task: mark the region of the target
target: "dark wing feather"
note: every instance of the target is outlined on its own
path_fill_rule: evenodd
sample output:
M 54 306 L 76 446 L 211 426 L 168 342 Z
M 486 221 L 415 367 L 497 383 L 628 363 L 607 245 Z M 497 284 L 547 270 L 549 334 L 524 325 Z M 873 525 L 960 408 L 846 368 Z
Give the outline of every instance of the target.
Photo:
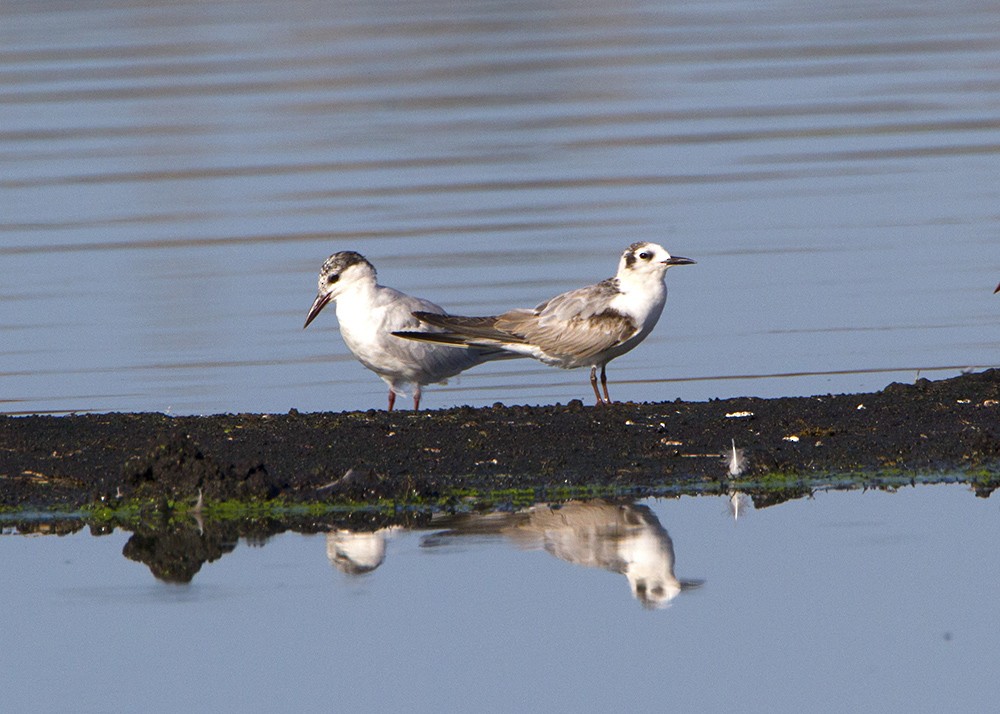
M 457 346 L 468 347 L 467 340 L 460 336 L 448 333 L 432 332 L 402 331 L 392 331 L 392 335 L 398 337 L 416 341 L 440 344 L 455 345 Z
M 524 342 L 518 335 L 510 333 L 497 329 L 498 318 L 494 316 L 482 317 L 469 317 L 437 314 L 422 312 L 413 312 L 414 316 L 427 324 L 446 330 L 447 334 L 473 341 L 485 339 L 494 342 Z

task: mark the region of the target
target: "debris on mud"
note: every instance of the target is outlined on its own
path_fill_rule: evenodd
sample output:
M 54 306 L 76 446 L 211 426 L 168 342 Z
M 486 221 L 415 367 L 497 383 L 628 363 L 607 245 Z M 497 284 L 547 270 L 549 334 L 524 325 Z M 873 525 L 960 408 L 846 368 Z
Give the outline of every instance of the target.
M 532 489 L 542 494 L 590 487 L 638 493 L 671 487 L 724 486 L 732 477 L 726 463 L 735 447 L 744 458 L 738 480 L 754 484 L 838 474 L 963 474 L 986 495 L 996 487 L 1000 465 L 1000 369 L 942 380 L 890 385 L 877 393 L 768 399 L 741 398 L 703 402 L 623 403 L 600 407 L 582 405 L 463 407 L 427 412 L 384 412 L 256 414 L 171 417 L 160 414 L 93 414 L 70 416 L 0 416 L 0 509 L 70 509 L 138 500 L 194 503 L 200 497 L 211 501 L 372 502 L 388 499 L 443 499 L 464 493 Z

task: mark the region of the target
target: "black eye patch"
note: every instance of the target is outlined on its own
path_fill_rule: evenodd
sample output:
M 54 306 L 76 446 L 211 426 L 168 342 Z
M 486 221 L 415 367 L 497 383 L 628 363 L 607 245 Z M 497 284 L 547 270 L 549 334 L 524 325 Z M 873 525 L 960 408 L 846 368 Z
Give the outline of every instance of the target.
M 327 277 L 327 281 L 326 282 L 331 285 L 335 283 L 339 280 L 339 274 L 332 274 Z

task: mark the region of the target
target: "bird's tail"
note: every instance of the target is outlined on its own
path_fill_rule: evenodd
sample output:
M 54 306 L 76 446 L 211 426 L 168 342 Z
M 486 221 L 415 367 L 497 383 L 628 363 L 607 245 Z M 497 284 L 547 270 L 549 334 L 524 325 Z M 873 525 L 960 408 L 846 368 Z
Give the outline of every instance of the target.
M 426 324 L 444 330 L 446 334 L 462 338 L 468 341 L 479 340 L 485 340 L 493 342 L 506 342 L 517 341 L 514 335 L 497 329 L 498 316 L 471 317 L 452 315 L 446 315 L 424 312 L 414 312 L 413 315 Z
M 395 331 L 390 334 L 397 337 L 418 341 L 467 348 L 476 346 L 471 344 L 462 336 L 449 333 L 442 333 L 411 331 Z
M 467 349 L 476 352 L 484 361 L 520 357 L 521 355 L 504 349 L 499 345 L 505 336 L 492 327 L 495 323 L 497 317 L 469 317 L 445 315 L 418 311 L 412 314 L 426 324 L 443 330 L 438 332 L 418 331 L 394 331 L 392 335 L 406 339 Z
M 423 323 L 441 331 L 406 331 L 392 332 L 396 336 L 421 341 L 464 347 L 495 347 L 499 344 L 510 341 L 510 336 L 497 330 L 495 326 L 498 317 L 470 317 L 438 314 L 428 312 L 416 311 L 411 314 Z

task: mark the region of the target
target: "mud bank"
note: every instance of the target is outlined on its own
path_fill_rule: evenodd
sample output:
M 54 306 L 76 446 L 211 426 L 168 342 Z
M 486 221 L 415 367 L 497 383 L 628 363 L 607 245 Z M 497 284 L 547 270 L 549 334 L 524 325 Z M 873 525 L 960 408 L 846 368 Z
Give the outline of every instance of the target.
M 207 502 L 280 500 L 285 503 L 352 503 L 404 499 L 448 499 L 476 493 L 529 490 L 546 499 L 563 492 L 574 497 L 592 487 L 597 492 L 656 493 L 668 488 L 719 489 L 858 475 L 927 476 L 960 474 L 985 494 L 1000 484 L 1000 369 L 943 380 L 890 385 L 877 393 L 770 399 L 742 398 L 705 402 L 627 403 L 595 408 L 578 402 L 546 407 L 456 408 L 425 412 L 287 413 L 171 417 L 159 414 L 0 417 L 0 506 L 4 509 L 68 509 L 146 499 L 193 503 L 200 493 Z M 734 477 L 723 460 L 734 442 L 747 459 L 744 472 Z

